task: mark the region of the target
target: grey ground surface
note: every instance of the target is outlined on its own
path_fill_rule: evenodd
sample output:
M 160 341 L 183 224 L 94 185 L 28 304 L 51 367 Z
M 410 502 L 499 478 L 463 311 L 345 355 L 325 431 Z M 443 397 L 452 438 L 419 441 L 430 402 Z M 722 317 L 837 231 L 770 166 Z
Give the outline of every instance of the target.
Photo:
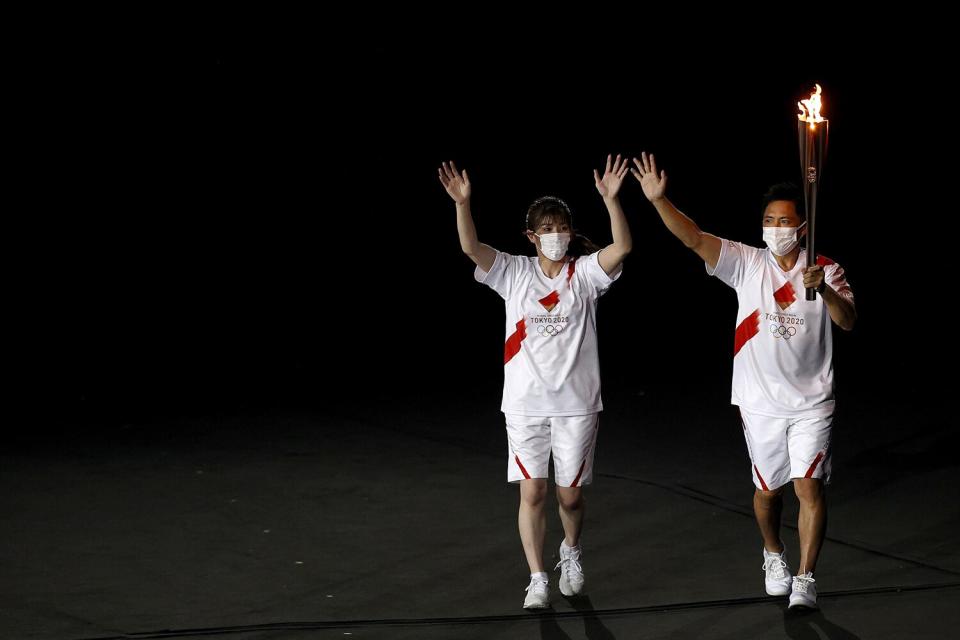
M 263 640 L 313 638 L 944 638 L 960 625 L 960 556 L 956 542 L 960 516 L 955 500 L 957 435 L 947 421 L 906 410 L 875 410 L 868 398 L 849 398 L 837 416 L 828 535 L 817 574 L 822 610 L 804 615 L 786 611 L 785 601 L 763 593 L 759 536 L 749 511 L 752 488 L 740 429 L 732 409 L 712 400 L 609 393 L 601 423 L 595 483 L 588 491 L 588 520 L 583 539 L 588 596 L 568 601 L 552 583 L 552 610 L 537 616 L 520 609 L 528 575 L 516 531 L 517 488 L 505 483 L 506 447 L 495 398 L 468 398 L 442 406 L 422 406 L 417 399 L 379 401 L 345 412 L 270 411 L 153 421 L 102 430 L 94 437 L 38 438 L 6 450 L 0 457 L 0 637 L 60 640 L 131 637 L 225 637 Z M 547 556 L 553 557 L 561 538 L 558 517 L 550 508 Z M 789 494 L 783 521 L 796 523 L 796 500 Z M 795 529 L 783 529 L 789 551 L 798 556 Z

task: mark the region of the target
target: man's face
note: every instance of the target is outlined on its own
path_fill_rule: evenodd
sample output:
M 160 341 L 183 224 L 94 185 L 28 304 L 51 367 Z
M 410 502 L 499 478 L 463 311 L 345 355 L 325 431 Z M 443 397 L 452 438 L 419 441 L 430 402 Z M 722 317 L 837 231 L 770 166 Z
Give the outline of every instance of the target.
M 799 227 L 802 221 L 797 212 L 795 202 L 787 200 L 774 200 L 767 205 L 763 215 L 763 227 Z

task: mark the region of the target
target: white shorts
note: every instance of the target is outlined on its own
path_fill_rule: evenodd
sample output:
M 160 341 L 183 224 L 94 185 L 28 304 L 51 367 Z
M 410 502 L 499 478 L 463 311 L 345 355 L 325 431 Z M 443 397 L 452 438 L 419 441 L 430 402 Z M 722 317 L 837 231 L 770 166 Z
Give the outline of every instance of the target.
M 780 418 L 761 415 L 741 409 L 740 412 L 747 446 L 752 466 L 751 473 L 757 489 L 768 491 L 774 490 L 788 483 L 791 479 L 806 478 L 818 478 L 829 484 L 831 472 L 831 460 L 830 443 L 832 416 L 795 418 Z
M 549 460 L 552 451 L 554 464 L 554 478 L 557 485 L 571 487 L 583 486 L 592 483 L 593 460 L 599 421 L 599 413 L 589 415 L 556 417 L 523 416 L 514 414 L 505 414 L 508 443 L 508 482 L 518 482 L 524 479 L 548 477 Z

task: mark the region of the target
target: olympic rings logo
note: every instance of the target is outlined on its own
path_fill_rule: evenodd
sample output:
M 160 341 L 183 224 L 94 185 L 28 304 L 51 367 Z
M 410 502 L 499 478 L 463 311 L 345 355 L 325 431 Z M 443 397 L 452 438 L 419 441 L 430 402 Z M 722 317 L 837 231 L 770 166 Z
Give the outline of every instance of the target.
M 546 337 L 552 337 L 560 334 L 563 330 L 563 326 L 554 325 L 541 325 L 537 327 L 537 331 L 539 335 Z
M 796 327 L 791 326 L 787 327 L 783 325 L 771 324 L 770 327 L 770 332 L 776 337 L 782 337 L 788 340 L 796 334 Z

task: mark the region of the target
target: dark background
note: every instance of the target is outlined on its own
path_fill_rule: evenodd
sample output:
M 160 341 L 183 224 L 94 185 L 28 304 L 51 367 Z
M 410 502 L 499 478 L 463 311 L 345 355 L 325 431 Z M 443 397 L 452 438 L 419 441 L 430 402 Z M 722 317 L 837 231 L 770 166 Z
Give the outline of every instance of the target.
M 472 281 L 472 263 L 459 252 L 453 206 L 435 176 L 440 161 L 453 159 L 471 174 L 480 240 L 511 253 L 530 251 L 520 233 L 526 205 L 539 195 L 557 194 L 572 204 L 578 229 L 600 244 L 609 242 L 608 219 L 591 177 L 608 153 L 653 151 L 670 176 L 669 196 L 708 232 L 760 246 L 760 195 L 773 182 L 798 179 L 795 103 L 820 82 L 832 133 L 818 220 L 818 249 L 844 266 L 857 297 L 860 322 L 851 335 L 835 330 L 835 368 L 840 402 L 847 393 L 876 406 L 928 406 L 949 397 L 953 346 L 950 271 L 954 249 L 952 114 L 946 97 L 953 72 L 942 41 L 892 29 L 865 39 L 854 25 L 842 37 L 818 40 L 814 56 L 755 30 L 691 44 L 677 31 L 669 49 L 644 42 L 490 32 L 469 36 L 419 37 L 408 33 L 333 40 L 212 28 L 184 45 L 175 38 L 147 50 L 111 44 L 46 52 L 31 61 L 33 87 L 22 102 L 32 115 L 21 132 L 36 141 L 21 164 L 31 195 L 11 235 L 17 352 L 13 400 L 30 434 L 38 430 L 96 430 L 170 415 L 249 412 L 274 407 L 390 406 L 397 399 L 450 403 L 483 398 L 498 407 L 502 374 L 503 308 L 498 296 Z M 706 275 L 699 260 L 667 232 L 631 177 L 621 193 L 636 243 L 622 279 L 600 303 L 599 322 L 604 388 L 723 407 L 728 395 L 736 304 L 734 292 Z
M 460 635 L 564 637 L 626 637 L 710 630 L 730 636 L 851 637 L 945 637 L 955 624 L 957 511 L 954 398 L 955 114 L 953 22 L 906 4 L 887 17 L 878 5 L 841 23 L 840 6 L 795 5 L 782 17 L 768 7 L 684 6 L 669 20 L 651 4 L 583 5 L 576 21 L 561 24 L 546 4 L 535 21 L 520 21 L 520 6 L 443 5 L 425 9 L 314 5 L 312 14 L 280 15 L 280 8 L 192 7 L 178 14 L 42 7 L 32 22 L 12 16 L 4 88 L 7 159 L 4 239 L 7 386 L 0 463 L 0 626 L 9 637 L 115 637 L 119 633 L 203 633 L 348 629 L 389 638 L 405 632 L 390 620 L 428 619 L 407 629 L 409 637 L 450 635 L 451 626 L 429 622 L 446 615 Z M 795 102 L 821 83 L 832 138 L 820 207 L 818 249 L 845 267 L 861 316 L 853 333 L 834 331 L 837 396 L 829 533 L 823 556 L 824 613 L 793 617 L 777 602 L 760 603 L 747 454 L 729 395 L 736 297 L 665 229 L 631 177 L 621 195 L 636 242 L 623 276 L 600 303 L 598 325 L 605 410 L 589 518 L 591 597 L 579 603 L 553 599 L 559 615 L 514 620 L 527 570 L 516 541 L 516 489 L 503 482 L 502 363 L 504 312 L 500 297 L 472 280 L 473 265 L 458 248 L 453 205 L 436 178 L 439 163 L 450 158 L 471 172 L 480 238 L 505 252 L 530 252 L 521 234 L 524 210 L 538 195 L 558 194 L 573 206 L 576 225 L 597 243 L 609 242 L 609 222 L 591 176 L 608 154 L 653 151 L 670 176 L 669 196 L 707 231 L 760 246 L 760 197 L 770 183 L 798 177 Z M 783 522 L 796 522 L 796 500 L 788 498 Z M 548 540 L 559 540 L 557 519 L 548 516 Z

